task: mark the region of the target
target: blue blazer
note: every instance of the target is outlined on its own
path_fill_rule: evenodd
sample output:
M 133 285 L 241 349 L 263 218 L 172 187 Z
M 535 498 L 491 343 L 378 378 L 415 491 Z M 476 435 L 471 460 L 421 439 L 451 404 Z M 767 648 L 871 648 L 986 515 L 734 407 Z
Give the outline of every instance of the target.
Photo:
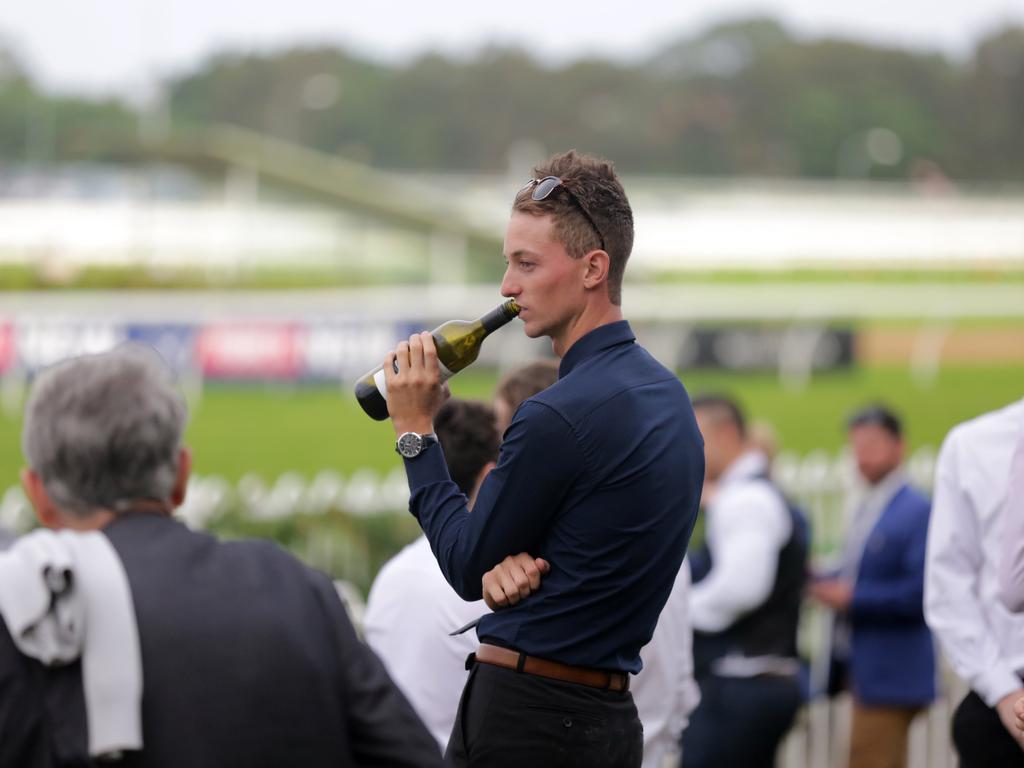
M 912 706 L 926 704 L 934 699 L 936 692 L 936 661 L 933 640 L 923 615 L 923 587 L 927 530 L 930 508 L 928 499 L 906 484 L 899 490 L 885 509 L 867 539 L 855 584 L 849 615 L 852 630 L 849 667 L 851 685 L 856 699 L 867 705 Z

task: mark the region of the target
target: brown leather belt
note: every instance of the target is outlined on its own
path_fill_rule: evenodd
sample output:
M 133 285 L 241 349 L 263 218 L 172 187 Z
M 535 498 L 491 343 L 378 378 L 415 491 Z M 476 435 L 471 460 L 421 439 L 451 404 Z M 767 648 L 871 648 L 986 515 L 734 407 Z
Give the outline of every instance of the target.
M 617 691 L 627 691 L 629 687 L 629 673 L 603 671 L 590 668 L 571 666 L 543 659 L 498 646 L 482 643 L 475 655 L 476 661 L 517 671 L 528 674 L 570 682 L 596 688 Z

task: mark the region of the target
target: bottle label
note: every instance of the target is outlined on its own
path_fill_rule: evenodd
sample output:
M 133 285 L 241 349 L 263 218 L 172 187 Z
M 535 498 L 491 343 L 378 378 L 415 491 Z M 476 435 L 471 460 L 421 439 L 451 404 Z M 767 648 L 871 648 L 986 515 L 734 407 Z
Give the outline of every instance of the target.
M 377 388 L 380 393 L 386 400 L 387 396 L 386 378 L 383 368 L 374 374 L 374 381 Z M 442 362 L 438 361 L 440 372 L 441 382 L 443 383 L 455 375 Z

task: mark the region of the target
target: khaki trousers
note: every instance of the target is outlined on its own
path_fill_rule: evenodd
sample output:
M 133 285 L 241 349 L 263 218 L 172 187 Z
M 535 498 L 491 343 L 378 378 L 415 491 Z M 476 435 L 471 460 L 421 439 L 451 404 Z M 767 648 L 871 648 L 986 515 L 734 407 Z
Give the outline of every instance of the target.
M 849 768 L 907 768 L 908 730 L 914 718 L 923 708 L 919 706 L 907 707 L 890 707 L 868 706 L 855 701 L 853 705 L 850 744 Z

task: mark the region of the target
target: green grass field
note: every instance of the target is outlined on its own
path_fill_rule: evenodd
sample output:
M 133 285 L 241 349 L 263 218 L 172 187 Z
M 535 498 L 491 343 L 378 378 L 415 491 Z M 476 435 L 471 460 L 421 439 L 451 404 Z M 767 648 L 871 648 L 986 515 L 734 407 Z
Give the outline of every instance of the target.
M 284 472 L 295 471 L 309 479 L 322 469 L 334 469 L 346 475 L 363 466 L 384 472 L 400 467 L 389 423 L 373 422 L 360 411 L 348 388 L 278 388 L 209 386 L 194 407 L 187 438 L 194 451 L 196 473 L 206 476 L 218 474 L 233 482 L 253 471 L 272 483 Z M 684 373 L 683 379 L 692 394 L 712 390 L 736 393 L 753 417 L 771 422 L 779 433 L 783 448 L 801 453 L 820 448 L 835 450 L 844 442 L 843 418 L 851 409 L 869 400 L 884 399 L 905 415 L 911 446 L 938 445 L 950 427 L 961 421 L 1024 396 L 1024 366 L 945 368 L 931 387 L 919 387 L 905 368 L 868 368 L 846 373 L 817 376 L 804 391 L 788 391 L 775 376 Z M 276 540 L 312 565 L 352 583 L 365 595 L 378 568 L 419 531 L 409 515 L 351 516 L 337 509 L 329 514 L 302 514 L 270 521 L 250 519 L 235 510 L 212 521 L 210 529 L 227 538 L 254 536 Z M 20 418 L 0 417 L 0 492 L 17 482 L 20 459 Z M 495 381 L 494 374 L 469 370 L 452 381 L 454 394 L 466 398 L 488 398 Z
M 210 385 L 194 408 L 186 438 L 193 449 L 195 471 L 203 475 L 218 474 L 232 481 L 252 471 L 272 480 L 287 470 L 310 477 L 322 469 L 334 469 L 346 474 L 363 467 L 386 471 L 399 466 L 390 425 L 371 421 L 361 413 L 347 388 L 297 388 L 229 387 Z M 752 418 L 769 421 L 777 429 L 783 449 L 803 453 L 819 448 L 834 450 L 843 444 L 843 419 L 850 410 L 866 401 L 883 400 L 904 414 L 911 446 L 938 446 L 951 425 L 1024 396 L 1024 366 L 978 367 L 944 368 L 931 386 L 918 386 L 906 368 L 882 367 L 816 376 L 803 391 L 787 391 L 774 375 L 738 375 L 686 372 L 682 377 L 691 395 L 712 390 L 730 392 L 739 397 Z M 20 450 L 20 419 L 0 416 L 0 479 L 0 488 L 15 483 L 22 462 Z M 467 371 L 451 382 L 455 396 L 487 399 L 496 379 L 492 373 Z

